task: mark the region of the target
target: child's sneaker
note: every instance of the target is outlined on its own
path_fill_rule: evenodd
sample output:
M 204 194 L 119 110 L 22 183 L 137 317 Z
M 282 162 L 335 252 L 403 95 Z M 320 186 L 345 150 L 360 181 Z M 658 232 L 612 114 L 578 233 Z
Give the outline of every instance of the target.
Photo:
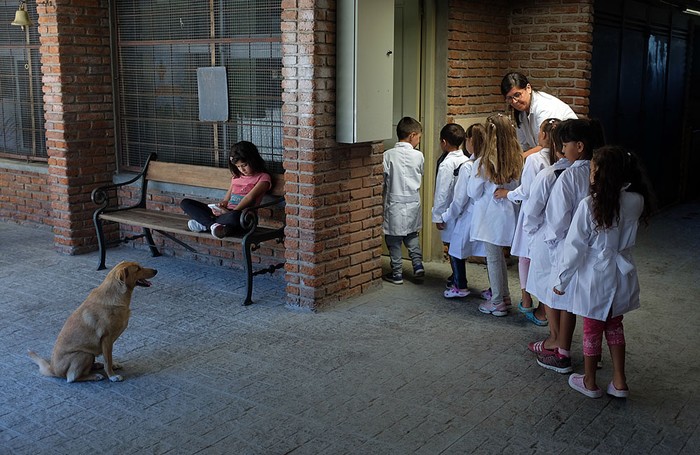
M 403 284 L 402 274 L 390 272 L 382 277 L 384 280 L 397 285 Z
M 495 316 L 501 317 L 502 316 L 506 316 L 508 313 L 507 305 L 503 302 L 495 306 L 492 301 L 488 300 L 478 306 L 479 311 L 486 314 L 491 314 Z
M 487 288 L 489 289 L 484 290 L 480 293 L 480 297 L 485 300 L 490 300 L 492 297 L 492 292 L 491 288 Z
M 414 266 L 413 273 L 414 278 L 424 278 L 425 274 L 425 270 L 422 264 L 418 264 L 420 265 Z
M 453 287 L 444 291 L 444 297 L 449 299 L 452 298 L 462 298 L 468 296 L 471 292 L 467 289 L 460 289 L 453 286 Z
M 573 370 L 571 364 L 571 358 L 561 355 L 557 350 L 552 354 L 546 354 L 542 353 L 537 355 L 537 364 L 545 368 L 549 369 L 561 374 L 571 373 Z
M 598 398 L 602 397 L 603 393 L 600 388 L 593 390 L 587 389 L 584 382 L 584 375 L 575 373 L 570 375 L 568 379 L 568 383 L 570 387 L 588 397 L 593 398 Z
M 206 226 L 203 225 L 197 221 L 193 219 L 192 219 L 188 221 L 188 227 L 190 231 L 197 232 L 206 232 L 207 230 Z
M 213 236 L 214 236 L 221 239 L 225 237 L 226 235 L 226 229 L 225 225 L 219 223 L 215 223 L 213 224 L 212 224 L 210 229 Z

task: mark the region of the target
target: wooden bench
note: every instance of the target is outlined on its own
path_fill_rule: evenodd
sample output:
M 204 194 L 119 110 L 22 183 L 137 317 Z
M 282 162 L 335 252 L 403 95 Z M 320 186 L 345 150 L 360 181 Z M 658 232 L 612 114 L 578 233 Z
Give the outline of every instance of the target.
M 157 161 L 157 154 L 151 153 L 140 173 L 129 181 L 104 186 L 94 189 L 91 196 L 92 201 L 99 206 L 93 214 L 93 221 L 96 229 L 99 249 L 99 259 L 98 270 L 105 269 L 106 247 L 103 225 L 104 221 L 143 227 L 143 233 L 136 236 L 126 237 L 118 242 L 126 242 L 144 237 L 154 257 L 161 255 L 157 248 L 152 236 L 153 230 L 193 252 L 197 251 L 174 235 L 211 239 L 215 239 L 210 232 L 193 232 L 188 229 L 187 224 L 190 218 L 184 213 L 173 213 L 147 208 L 148 182 L 161 182 L 224 190 L 228 190 L 232 176 L 229 169 L 161 162 Z M 252 304 L 253 276 L 264 273 L 272 273 L 283 266 L 283 262 L 253 272 L 251 252 L 257 249 L 262 242 L 275 240 L 280 244 L 284 239 L 284 221 L 280 225 L 259 225 L 258 209 L 266 207 L 284 206 L 284 177 L 280 175 L 273 175 L 273 187 L 264 197 L 260 204 L 243 210 L 241 214 L 241 223 L 245 230 L 242 234 L 218 239 L 224 242 L 241 242 L 246 276 L 246 297 L 242 305 Z M 135 205 L 115 207 L 111 203 L 110 196 L 116 198 L 116 191 L 122 186 L 140 184 L 140 200 Z

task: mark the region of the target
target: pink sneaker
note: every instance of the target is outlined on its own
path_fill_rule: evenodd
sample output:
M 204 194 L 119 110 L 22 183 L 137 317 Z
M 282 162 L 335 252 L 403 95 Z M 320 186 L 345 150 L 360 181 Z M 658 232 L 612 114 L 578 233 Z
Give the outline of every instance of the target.
M 492 293 L 491 288 L 487 288 L 489 289 L 484 290 L 480 293 L 480 297 L 485 300 L 490 300 L 492 296 Z
M 584 376 L 585 375 L 581 374 L 574 373 L 569 376 L 568 381 L 570 387 L 588 397 L 593 398 L 598 398 L 602 397 L 603 393 L 601 389 L 597 388 L 594 390 L 590 390 L 586 388 L 584 381 Z
M 479 305 L 478 309 L 483 313 L 487 314 L 491 314 L 495 316 L 501 317 L 502 316 L 506 316 L 508 313 L 507 305 L 503 302 L 497 305 L 494 305 L 491 300 L 489 300 Z
M 454 298 L 462 298 L 468 296 L 471 292 L 467 289 L 459 289 L 453 286 L 453 287 L 444 291 L 444 297 L 449 299 Z

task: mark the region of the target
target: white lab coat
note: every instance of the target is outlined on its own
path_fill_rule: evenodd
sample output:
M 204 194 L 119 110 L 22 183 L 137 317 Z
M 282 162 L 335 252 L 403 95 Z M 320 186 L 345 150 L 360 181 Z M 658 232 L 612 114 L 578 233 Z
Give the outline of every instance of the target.
M 620 219 L 611 228 L 596 230 L 592 214 L 592 200 L 590 196 L 581 201 L 573 218 L 572 223 L 562 247 L 561 259 L 557 268 L 557 279 L 554 283 L 557 289 L 572 293 L 573 313 L 586 317 L 602 321 L 625 313 L 640 307 L 639 283 L 635 264 L 632 257 L 632 250 L 635 243 L 639 218 L 643 210 L 644 202 L 642 195 L 622 190 L 620 201 Z M 574 275 L 576 280 L 572 282 Z
M 565 103 L 553 96 L 544 92 L 532 90 L 532 94 L 529 112 L 517 112 L 521 123 L 517 130 L 518 139 L 524 151 L 538 145 L 538 136 L 541 125 L 547 118 L 555 118 L 561 120 L 578 118 L 571 108 Z
M 543 148 L 537 153 L 531 155 L 526 158 L 523 169 L 519 186 L 514 190 L 508 193 L 507 198 L 513 202 L 522 204 L 519 212 L 516 224 L 514 236 L 511 248 L 511 254 L 516 256 L 529 258 L 529 239 L 523 230 L 524 214 L 523 205 L 528 200 L 532 184 L 537 174 L 543 169 L 550 165 L 549 160 L 550 148 Z
M 384 176 L 383 195 L 384 213 L 383 230 L 386 235 L 403 236 L 419 231 L 422 227 L 422 214 L 420 198 L 420 190 L 424 169 L 424 156 L 420 151 L 416 150 L 407 142 L 397 142 L 395 147 L 384 152 L 383 158 Z
M 453 198 L 447 210 L 443 213 L 442 218 L 445 222 L 450 222 L 454 223 L 454 228 L 452 232 L 450 245 L 448 253 L 452 256 L 461 259 L 465 259 L 470 256 L 485 256 L 485 250 L 482 242 L 473 242 L 470 238 L 470 228 L 473 216 L 473 200 L 468 196 L 467 189 L 474 161 L 471 157 L 460 166 L 458 176 L 455 185 Z
M 510 246 L 512 243 L 519 206 L 506 198 L 496 199 L 494 193 L 496 189 L 501 188 L 512 190 L 518 186 L 519 180 L 513 180 L 503 185 L 498 185 L 486 179 L 484 175 L 478 175 L 481 163 L 480 157 L 474 163 L 468 185 L 468 195 L 475 200 L 474 205 L 474 213 L 470 233 L 471 240 L 484 242 L 500 246 Z
M 457 179 L 455 173 L 458 167 L 469 159 L 462 150 L 456 150 L 448 153 L 439 165 L 437 173 L 434 200 L 432 210 L 432 223 L 446 223 L 446 228 L 440 231 L 442 241 L 445 243 L 450 243 L 455 220 L 443 220 L 442 215 L 448 208 L 453 198 L 455 184 Z
M 576 160 L 564 171 L 554 184 L 545 212 L 544 239 L 550 248 L 551 256 L 551 264 L 558 264 L 560 261 L 563 242 L 569 230 L 573 216 L 581 200 L 588 196 L 590 189 L 590 160 Z M 549 285 L 548 296 L 549 300 L 545 300 L 552 309 L 571 311 L 572 307 L 572 295 L 568 293 L 562 296 L 556 295 Z M 555 283 L 558 271 L 553 267 L 548 283 Z
M 528 249 L 531 259 L 526 286 L 526 291 L 535 296 L 542 302 L 547 303 L 549 289 L 549 279 L 552 266 L 549 247 L 544 240 L 545 209 L 553 187 L 559 174 L 572 164 L 566 158 L 562 158 L 554 164 L 544 169 L 538 173 L 531 187 L 529 197 L 520 209 L 523 214 L 523 230 L 528 240 Z

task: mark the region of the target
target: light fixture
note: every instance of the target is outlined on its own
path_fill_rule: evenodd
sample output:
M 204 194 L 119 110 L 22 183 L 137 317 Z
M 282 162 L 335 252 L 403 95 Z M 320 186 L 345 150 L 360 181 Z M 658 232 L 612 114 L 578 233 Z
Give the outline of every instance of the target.
M 26 12 L 25 5 L 26 5 L 24 1 L 20 1 L 18 9 L 15 14 L 15 19 L 10 25 L 21 26 L 24 31 L 24 26 L 31 26 L 32 24 L 27 11 Z
M 683 10 L 683 13 L 699 16 L 700 16 L 700 11 L 692 9 L 687 8 Z

